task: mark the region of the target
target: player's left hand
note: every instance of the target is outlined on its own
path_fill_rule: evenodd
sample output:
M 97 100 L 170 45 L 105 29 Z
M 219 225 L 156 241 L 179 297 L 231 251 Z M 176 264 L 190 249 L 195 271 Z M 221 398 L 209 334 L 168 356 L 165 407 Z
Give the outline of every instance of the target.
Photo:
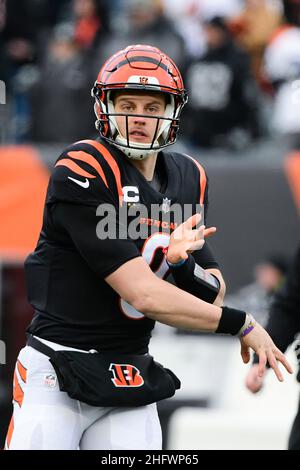
M 259 356 L 259 363 L 257 371 L 258 377 L 262 378 L 265 374 L 267 361 L 274 372 L 279 381 L 284 381 L 283 376 L 278 366 L 278 362 L 280 362 L 290 374 L 294 371 L 283 353 L 277 348 L 269 334 L 267 332 L 259 323 L 255 322 L 255 327 L 250 333 L 245 336 L 240 338 L 241 346 L 241 355 L 244 363 L 248 363 L 250 359 L 250 354 L 249 347 Z
M 214 227 L 206 228 L 204 224 L 197 228 L 193 228 L 200 223 L 202 217 L 200 213 L 197 213 L 192 216 L 174 230 L 170 238 L 169 246 L 167 256 L 167 260 L 174 265 L 184 259 L 188 259 L 188 254 L 193 252 L 194 250 L 198 250 L 202 248 L 205 242 L 205 237 L 209 237 L 215 233 L 217 229 Z

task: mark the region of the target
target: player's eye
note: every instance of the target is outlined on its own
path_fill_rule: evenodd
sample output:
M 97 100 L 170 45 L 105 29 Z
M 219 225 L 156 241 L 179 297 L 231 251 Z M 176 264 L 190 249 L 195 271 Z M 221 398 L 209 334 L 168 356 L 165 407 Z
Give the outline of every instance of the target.
M 133 106 L 128 104 L 126 105 L 122 105 L 122 110 L 127 111 L 131 111 L 133 108 Z
M 151 114 L 157 114 L 158 112 L 158 108 L 156 107 L 150 106 L 152 107 L 148 107 L 147 109 L 147 112 Z

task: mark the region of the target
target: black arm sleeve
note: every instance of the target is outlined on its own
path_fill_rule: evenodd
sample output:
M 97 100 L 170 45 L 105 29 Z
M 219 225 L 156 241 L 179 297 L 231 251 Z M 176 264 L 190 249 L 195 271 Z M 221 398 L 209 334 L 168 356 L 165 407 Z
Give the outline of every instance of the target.
M 170 266 L 171 273 L 177 287 L 201 299 L 210 303 L 213 303 L 217 296 L 220 289 L 220 284 L 217 278 L 204 271 L 207 269 L 213 268 L 220 269 L 211 250 L 207 242 L 204 243 L 203 249 L 194 251 L 182 266 L 174 267 Z M 201 185 L 199 194 L 196 196 L 200 199 L 200 194 L 204 186 L 204 212 L 203 216 L 205 225 L 207 223 L 208 195 L 208 178 L 205 172 L 205 178 L 203 178 L 203 172 L 200 172 L 199 176 Z
M 217 296 L 220 289 L 220 283 L 216 277 L 206 272 L 205 270 L 195 263 L 195 258 L 190 254 L 184 264 L 178 267 L 174 266 L 175 267 L 170 266 L 171 272 L 177 286 L 183 290 L 209 303 L 213 303 Z
M 210 285 L 209 280 L 195 275 L 194 271 L 196 265 L 204 269 L 214 268 L 219 270 L 219 267 L 209 247 L 206 242 L 201 250 L 194 251 L 193 253 L 183 265 L 175 268 L 170 267 L 170 270 L 176 285 L 178 287 L 185 291 L 190 293 L 195 296 L 210 303 L 213 303 L 218 294 L 220 286 L 216 287 L 219 284 Z
M 192 253 L 192 255 L 194 258 L 196 263 L 200 266 L 205 269 L 210 269 L 212 268 L 219 269 L 219 266 L 211 249 L 207 241 L 206 241 L 202 249 L 201 250 L 197 250 Z

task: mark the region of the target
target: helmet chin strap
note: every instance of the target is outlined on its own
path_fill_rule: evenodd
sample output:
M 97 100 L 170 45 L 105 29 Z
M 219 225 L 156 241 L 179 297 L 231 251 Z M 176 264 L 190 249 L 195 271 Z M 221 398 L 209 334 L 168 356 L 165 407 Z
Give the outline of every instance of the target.
M 129 148 L 127 145 L 127 141 L 128 140 L 123 137 L 119 133 L 115 139 L 115 145 L 125 153 L 128 158 L 138 160 L 142 160 L 152 155 L 156 154 L 159 150 L 159 149 L 154 150 L 150 150 L 149 148 L 149 144 L 144 144 L 131 141 L 129 141 L 130 146 L 134 146 L 139 148 Z M 154 146 L 158 146 L 159 144 L 157 140 L 154 142 Z

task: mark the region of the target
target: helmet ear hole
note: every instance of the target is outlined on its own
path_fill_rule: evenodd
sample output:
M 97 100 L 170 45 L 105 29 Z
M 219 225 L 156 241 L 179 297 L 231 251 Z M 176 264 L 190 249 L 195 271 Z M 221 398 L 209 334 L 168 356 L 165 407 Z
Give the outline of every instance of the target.
M 95 123 L 95 126 L 98 131 L 105 137 L 109 135 L 109 129 L 108 118 L 105 112 L 104 114 L 101 108 L 101 105 L 98 100 L 97 100 L 94 105 L 94 109 L 97 119 Z
M 170 136 L 169 137 L 171 142 L 175 142 L 175 141 L 179 127 L 176 121 L 172 121 L 170 132 Z
M 104 119 L 102 122 L 103 127 L 102 128 L 102 132 L 105 137 L 109 135 L 109 125 L 107 121 L 107 117 L 103 115 L 101 115 L 105 118 Z

